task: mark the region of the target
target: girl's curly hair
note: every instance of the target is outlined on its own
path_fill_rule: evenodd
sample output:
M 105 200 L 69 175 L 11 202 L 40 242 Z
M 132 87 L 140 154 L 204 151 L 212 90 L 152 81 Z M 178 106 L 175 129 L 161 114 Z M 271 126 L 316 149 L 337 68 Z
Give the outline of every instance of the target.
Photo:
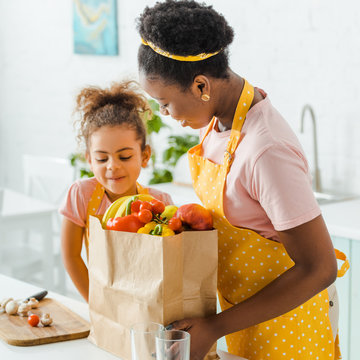
M 163 2 L 158 2 L 152 7 L 146 7 L 143 12 L 137 20 L 137 28 L 142 38 L 153 43 L 160 48 L 173 54 L 185 56 L 203 53 L 211 53 L 221 50 L 219 54 L 202 61 L 190 62 L 179 61 L 167 58 L 153 51 L 149 46 L 141 45 L 138 52 L 138 61 L 139 69 L 148 75 L 158 75 L 169 83 L 178 83 L 184 90 L 191 84 L 195 76 L 202 74 L 208 75 L 218 78 L 228 78 L 228 45 L 232 42 L 234 35 L 233 30 L 222 15 L 216 12 L 211 6 L 191 0 L 167 0 Z
M 135 81 L 128 81 L 119 83 L 113 83 L 111 87 L 104 89 L 97 87 L 86 87 L 77 95 L 75 112 L 79 114 L 80 118 L 74 122 L 78 127 L 78 140 L 85 143 L 87 150 L 89 146 L 90 137 L 92 133 L 103 126 L 126 126 L 135 131 L 137 135 L 137 139 L 141 141 L 141 149 L 144 150 L 146 145 L 146 130 L 144 122 L 148 119 L 151 114 L 151 109 L 148 102 Z

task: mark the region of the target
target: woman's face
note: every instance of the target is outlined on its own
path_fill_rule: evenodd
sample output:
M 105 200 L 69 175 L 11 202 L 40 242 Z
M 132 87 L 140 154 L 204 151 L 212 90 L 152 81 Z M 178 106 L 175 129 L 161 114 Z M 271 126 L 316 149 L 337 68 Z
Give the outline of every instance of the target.
M 121 197 L 127 195 L 136 194 L 136 182 L 141 171 L 141 167 L 145 167 L 150 157 L 151 151 L 148 145 L 144 151 L 141 150 L 141 141 L 136 138 L 136 132 L 126 126 L 103 126 L 91 134 L 87 158 L 90 164 L 95 177 L 104 187 L 109 198 L 112 202 Z
M 201 100 L 201 96 L 202 92 L 200 87 L 195 83 L 184 92 L 180 86 L 167 84 L 160 78 L 149 78 L 142 72 L 140 72 L 139 79 L 141 87 L 153 98 L 160 104 L 160 112 L 164 115 L 169 115 L 174 119 L 180 122 L 183 127 L 189 126 L 194 129 L 198 129 L 207 126 L 210 121 L 211 121 L 213 114 L 210 104 Z

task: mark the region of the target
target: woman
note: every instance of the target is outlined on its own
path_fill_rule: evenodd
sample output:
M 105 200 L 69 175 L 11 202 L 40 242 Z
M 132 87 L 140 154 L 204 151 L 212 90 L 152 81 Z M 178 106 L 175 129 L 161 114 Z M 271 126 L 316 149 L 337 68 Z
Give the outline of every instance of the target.
M 312 359 L 340 359 L 338 340 L 329 319 L 329 298 L 327 287 L 335 281 L 337 270 L 336 259 L 332 243 L 311 188 L 311 177 L 304 153 L 298 140 L 286 122 L 271 104 L 266 92 L 252 86 L 242 77 L 231 70 L 228 64 L 228 45 L 233 41 L 233 31 L 224 18 L 210 6 L 190 1 L 167 0 L 152 7 L 147 7 L 138 20 L 138 28 L 142 41 L 138 55 L 140 82 L 145 91 L 159 102 L 162 114 L 169 115 L 183 125 L 200 130 L 202 142 L 188 152 L 194 189 L 205 206 L 212 211 L 215 226 L 219 232 L 219 261 L 218 286 L 222 313 L 203 319 L 184 319 L 173 324 L 174 328 L 187 330 L 191 335 L 191 360 L 202 359 L 215 341 L 226 334 L 229 353 L 251 359 L 296 359 L 308 357 Z

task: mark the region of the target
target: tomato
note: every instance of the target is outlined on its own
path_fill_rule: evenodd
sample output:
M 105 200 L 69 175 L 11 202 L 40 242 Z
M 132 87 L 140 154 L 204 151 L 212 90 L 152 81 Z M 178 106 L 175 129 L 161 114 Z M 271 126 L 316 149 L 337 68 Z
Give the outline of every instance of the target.
M 161 214 L 165 209 L 165 204 L 163 202 L 156 199 L 152 199 L 150 203 L 152 206 L 152 210 L 154 214 Z
M 153 216 L 152 212 L 151 211 L 147 209 L 142 209 L 137 215 L 140 221 L 141 221 L 145 224 L 150 222 L 152 220 Z
M 35 314 L 31 314 L 28 318 L 27 320 L 28 322 L 32 327 L 36 327 L 38 325 L 39 321 L 39 316 Z
M 138 200 L 136 200 L 132 202 L 131 207 L 131 213 L 138 213 L 140 211 L 140 207 L 143 202 L 144 201 Z
M 146 209 L 152 211 L 152 206 L 149 202 L 145 201 L 144 200 L 140 206 L 140 211 Z
M 112 230 L 130 232 L 137 232 L 139 228 L 143 227 L 143 222 L 141 222 L 136 214 L 132 214 L 122 217 L 117 217 L 113 219 L 109 219 L 107 223 L 107 228 L 108 230 Z
M 180 230 L 182 226 L 182 222 L 179 218 L 175 217 L 174 217 L 169 220 L 168 225 L 171 230 L 176 231 Z

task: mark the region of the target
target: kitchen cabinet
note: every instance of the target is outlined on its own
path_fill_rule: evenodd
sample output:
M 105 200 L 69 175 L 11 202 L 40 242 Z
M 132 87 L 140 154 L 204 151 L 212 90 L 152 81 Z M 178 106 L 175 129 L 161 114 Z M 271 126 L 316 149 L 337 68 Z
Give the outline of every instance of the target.
M 339 333 L 341 350 L 344 360 L 356 360 L 359 358 L 358 353 L 358 348 L 360 341 L 360 310 L 359 306 L 360 302 L 360 293 L 359 289 L 360 281 L 360 241 L 356 240 L 337 236 L 333 236 L 332 238 L 334 246 L 335 247 L 347 255 L 350 263 L 350 268 L 344 277 L 337 279 L 336 283 L 339 299 L 340 312 L 339 313 Z
M 339 297 L 340 308 L 339 321 L 339 332 L 341 349 L 344 360 L 359 360 L 358 347 L 360 343 L 360 310 L 358 306 L 360 303 L 359 287 L 360 283 L 360 199 L 335 203 L 321 206 L 322 213 L 333 241 L 334 247 L 338 249 L 346 254 L 350 263 L 350 268 L 343 278 L 337 278 L 336 285 Z

